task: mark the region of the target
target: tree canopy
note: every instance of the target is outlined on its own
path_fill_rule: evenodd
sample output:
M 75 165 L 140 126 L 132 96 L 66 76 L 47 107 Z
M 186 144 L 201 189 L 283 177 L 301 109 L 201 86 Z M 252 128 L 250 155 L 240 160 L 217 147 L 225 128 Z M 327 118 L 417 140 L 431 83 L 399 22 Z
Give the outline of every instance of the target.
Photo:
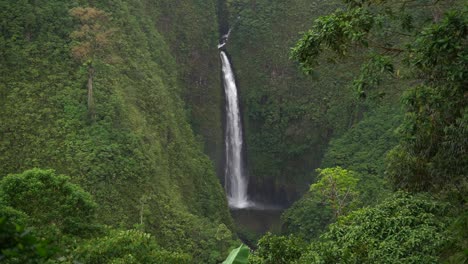
M 63 175 L 58 175 L 52 170 L 31 169 L 20 174 L 15 174 L 9 175 L 1 179 L 0 184 L 0 195 L 2 202 L 11 207 L 24 213 L 28 216 L 28 224 L 38 227 L 46 228 L 55 227 L 65 234 L 81 235 L 85 236 L 88 232 L 92 230 L 96 222 L 96 217 L 95 212 L 97 205 L 90 194 L 77 185 L 70 182 L 70 178 Z
M 395 187 L 413 191 L 438 191 L 448 188 L 455 188 L 461 190 L 465 186 L 468 155 L 466 120 L 467 102 L 466 97 L 468 58 L 466 45 L 467 37 L 467 25 L 466 6 L 456 11 L 446 2 L 432 1 L 404 1 L 396 3 L 389 1 L 346 1 L 346 9 L 318 18 L 314 23 L 312 29 L 305 33 L 292 50 L 291 56 L 300 63 L 302 69 L 308 73 L 316 67 L 320 56 L 325 56 L 332 60 L 353 57 L 357 51 L 366 55 L 368 59 L 361 67 L 361 73 L 352 84 L 358 97 L 365 99 L 382 80 L 379 74 L 386 73 L 393 78 L 402 78 L 413 85 L 406 85 L 402 100 L 406 110 L 404 122 L 399 128 L 400 143 L 390 154 L 387 171 Z
M 355 211 L 330 226 L 328 231 L 322 235 L 320 243 L 312 243 L 307 253 L 301 257 L 301 263 L 439 263 L 439 259 L 445 247 L 449 245 L 450 238 L 446 235 L 448 205 L 431 199 L 426 195 L 413 196 L 403 193 L 397 193 L 384 202 L 372 208 L 366 208 Z

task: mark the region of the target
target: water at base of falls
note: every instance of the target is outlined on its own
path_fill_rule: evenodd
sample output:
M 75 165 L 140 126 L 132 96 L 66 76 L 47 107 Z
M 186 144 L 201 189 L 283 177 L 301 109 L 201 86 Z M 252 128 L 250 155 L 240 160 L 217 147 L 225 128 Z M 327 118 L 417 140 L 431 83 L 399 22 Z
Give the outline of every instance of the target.
M 235 200 L 231 198 L 233 197 L 228 197 L 228 204 L 230 208 L 235 209 L 243 209 L 255 207 L 255 205 L 251 202 L 247 200 Z
M 248 198 L 247 190 L 248 184 L 247 178 L 245 176 L 242 155 L 243 142 L 242 129 L 237 88 L 233 71 L 228 58 L 224 51 L 221 51 L 220 56 L 221 56 L 224 85 L 226 100 L 226 121 L 225 144 L 226 152 L 225 185 L 229 206 L 237 209 L 253 207 L 254 205 Z

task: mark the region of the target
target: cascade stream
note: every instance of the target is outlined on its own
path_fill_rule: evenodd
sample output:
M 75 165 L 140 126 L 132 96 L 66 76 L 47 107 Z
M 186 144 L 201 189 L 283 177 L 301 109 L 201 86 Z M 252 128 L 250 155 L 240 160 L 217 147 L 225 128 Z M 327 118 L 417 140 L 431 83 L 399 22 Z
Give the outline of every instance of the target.
M 225 52 L 221 51 L 220 53 L 222 65 L 223 79 L 226 101 L 226 119 L 225 142 L 225 154 L 226 158 L 225 179 L 225 187 L 230 207 L 240 209 L 252 206 L 252 203 L 249 201 L 247 192 L 248 182 L 244 172 L 243 158 L 242 156 L 243 150 L 242 121 L 241 123 L 239 104 L 238 93 L 234 75 L 229 59 Z
M 248 179 L 244 163 L 243 150 L 244 145 L 242 123 L 239 102 L 239 96 L 234 73 L 229 58 L 225 52 L 225 48 L 231 32 L 229 28 L 228 34 L 222 35 L 219 47 L 222 66 L 223 83 L 225 94 L 225 178 L 225 190 L 232 216 L 236 224 L 242 229 L 255 234 L 265 234 L 266 232 L 275 230 L 279 233 L 280 217 L 284 209 L 276 205 L 268 204 L 264 204 L 253 200 L 248 194 Z M 256 246 L 245 233 L 238 233 L 239 238 L 245 243 L 251 246 Z

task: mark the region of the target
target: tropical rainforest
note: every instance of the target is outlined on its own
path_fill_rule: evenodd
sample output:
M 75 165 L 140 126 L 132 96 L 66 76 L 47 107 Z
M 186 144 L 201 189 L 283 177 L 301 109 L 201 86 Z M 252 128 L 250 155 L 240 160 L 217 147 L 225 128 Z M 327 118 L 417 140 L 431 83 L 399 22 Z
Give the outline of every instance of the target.
M 270 264 L 293 263 L 468 263 L 468 3 L 463 0 L 152 0 L 0 0 L 0 263 L 241 263 Z M 225 101 L 218 45 L 220 40 L 226 41 L 222 49 L 229 54 L 238 87 L 245 146 L 244 151 L 249 199 L 282 208 L 278 226 L 263 234 L 246 230 L 234 219 L 225 194 Z

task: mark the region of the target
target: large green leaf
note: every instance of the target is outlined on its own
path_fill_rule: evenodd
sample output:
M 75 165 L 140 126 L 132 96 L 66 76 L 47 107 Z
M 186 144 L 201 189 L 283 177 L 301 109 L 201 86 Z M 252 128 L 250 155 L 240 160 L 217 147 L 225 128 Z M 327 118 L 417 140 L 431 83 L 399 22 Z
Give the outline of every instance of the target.
M 245 245 L 243 244 L 237 248 L 232 250 L 227 258 L 222 264 L 247 264 L 248 262 L 248 258 L 250 249 Z

